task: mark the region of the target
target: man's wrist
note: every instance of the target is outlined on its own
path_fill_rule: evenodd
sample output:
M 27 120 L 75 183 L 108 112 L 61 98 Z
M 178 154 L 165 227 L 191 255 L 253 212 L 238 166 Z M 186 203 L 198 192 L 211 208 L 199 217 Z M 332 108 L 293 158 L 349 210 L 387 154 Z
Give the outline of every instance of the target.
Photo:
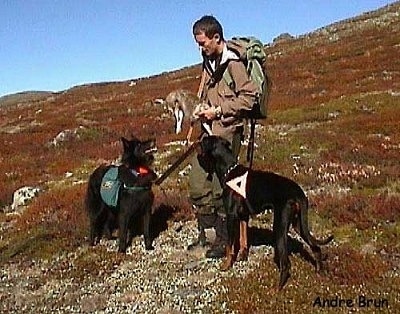
M 218 119 L 219 118 L 222 116 L 222 110 L 221 106 L 216 106 L 215 109 L 215 115 Z

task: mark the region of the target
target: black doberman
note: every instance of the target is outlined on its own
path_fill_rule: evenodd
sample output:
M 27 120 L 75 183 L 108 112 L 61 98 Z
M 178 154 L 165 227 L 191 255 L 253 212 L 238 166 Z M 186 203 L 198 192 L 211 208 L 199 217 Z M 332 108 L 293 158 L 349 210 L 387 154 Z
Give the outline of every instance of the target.
M 150 224 L 152 207 L 154 199 L 154 195 L 151 189 L 152 182 L 157 178 L 156 173 L 149 168 L 154 158 L 153 153 L 156 149 L 154 139 L 142 141 L 136 138 L 129 140 L 122 137 L 123 153 L 120 166 L 108 165 L 101 165 L 91 174 L 88 184 L 85 202 L 89 217 L 90 223 L 89 245 L 94 245 L 99 241 L 105 231 L 107 237 L 111 238 L 112 230 L 118 227 L 119 231 L 119 252 L 126 252 L 127 247 L 132 239 L 133 229 L 137 221 L 143 218 L 143 229 L 145 244 L 145 248 L 149 250 L 153 249 L 150 231 Z M 110 203 L 106 202 L 102 190 L 105 185 L 111 185 L 112 181 L 104 181 L 105 174 L 114 167 L 116 175 L 115 181 L 119 184 L 115 203 L 111 205 Z
M 328 244 L 333 239 L 332 235 L 323 240 L 316 239 L 309 231 L 308 220 L 308 200 L 304 192 L 299 185 L 292 180 L 274 173 L 250 169 L 238 164 L 230 149 L 229 142 L 219 137 L 209 136 L 203 139 L 198 149 L 198 157 L 201 164 L 207 171 L 216 173 L 223 188 L 223 200 L 227 215 L 229 242 L 226 251 L 226 260 L 222 266 L 223 270 L 229 269 L 233 264 L 235 260 L 246 260 L 248 255 L 247 232 L 247 224 L 251 215 L 257 214 L 269 209 L 274 210 L 273 229 L 275 248 L 275 255 L 274 259 L 280 271 L 280 279 L 278 289 L 282 289 L 290 275 L 290 261 L 288 257 L 288 233 L 290 224 L 312 250 L 317 271 L 322 270 L 322 255 L 320 245 Z M 235 246 L 239 240 L 240 249 L 236 254 Z

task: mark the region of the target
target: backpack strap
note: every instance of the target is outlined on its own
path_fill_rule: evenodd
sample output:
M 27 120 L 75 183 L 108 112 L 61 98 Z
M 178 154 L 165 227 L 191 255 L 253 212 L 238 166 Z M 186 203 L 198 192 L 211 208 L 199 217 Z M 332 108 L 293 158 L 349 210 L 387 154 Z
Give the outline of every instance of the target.
M 250 170 L 252 167 L 254 154 L 255 140 L 255 131 L 256 119 L 252 118 L 249 118 L 250 124 L 250 129 L 249 140 L 247 150 L 247 157 L 246 159 L 249 165 Z M 223 74 L 223 78 L 228 85 L 231 89 L 232 91 L 236 93 L 235 90 L 235 83 L 230 73 L 230 72 L 228 67 Z
M 247 157 L 246 159 L 249 165 L 250 170 L 252 167 L 254 154 L 255 140 L 255 131 L 256 119 L 252 118 L 249 118 L 250 124 L 250 129 L 249 140 L 247 150 Z M 223 74 L 223 78 L 227 84 L 236 95 L 235 88 L 235 83 L 230 72 L 228 67 L 227 67 Z
M 230 88 L 231 90 L 235 92 L 235 83 L 232 77 L 228 67 L 227 67 L 223 74 L 223 78 L 224 80 Z
M 228 60 L 228 61 L 224 63 L 219 65 L 213 72 L 208 72 L 210 73 L 210 77 L 209 81 L 205 84 L 208 86 L 213 86 L 219 82 L 224 76 L 226 72 L 230 72 L 226 69 L 228 69 L 229 62 L 233 60 Z
M 250 118 L 250 132 L 248 145 L 247 152 L 247 161 L 249 164 L 249 168 L 251 169 L 252 167 L 254 154 L 255 140 L 255 131 L 256 119 L 252 118 Z
M 198 99 L 202 100 L 204 96 L 204 90 L 206 82 L 205 83 L 206 77 L 206 70 L 204 69 L 203 68 L 201 78 L 197 94 Z

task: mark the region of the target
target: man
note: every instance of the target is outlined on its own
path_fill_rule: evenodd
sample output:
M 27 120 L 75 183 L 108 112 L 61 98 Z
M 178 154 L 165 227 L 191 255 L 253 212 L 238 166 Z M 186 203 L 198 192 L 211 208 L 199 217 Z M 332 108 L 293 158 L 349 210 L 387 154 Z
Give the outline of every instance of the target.
M 238 156 L 243 135 L 243 119 L 241 113 L 252 108 L 257 96 L 257 87 L 249 78 L 244 64 L 239 59 L 233 51 L 228 50 L 223 34 L 222 26 L 214 16 L 204 16 L 193 24 L 193 34 L 203 56 L 203 79 L 204 85 L 201 89 L 201 101 L 207 104 L 206 108 L 202 107 L 195 112 L 201 120 L 209 125 L 213 135 L 221 136 L 231 143 L 234 154 Z M 189 196 L 196 211 L 198 222 L 200 229 L 215 228 L 216 234 L 215 242 L 206 253 L 206 257 L 213 258 L 222 258 L 225 254 L 225 246 L 227 242 L 227 230 L 225 212 L 222 201 L 222 189 L 215 174 L 209 174 L 201 167 L 196 156 L 192 160 L 192 168 L 189 178 Z M 229 71 L 235 86 L 229 86 L 222 77 L 225 70 Z

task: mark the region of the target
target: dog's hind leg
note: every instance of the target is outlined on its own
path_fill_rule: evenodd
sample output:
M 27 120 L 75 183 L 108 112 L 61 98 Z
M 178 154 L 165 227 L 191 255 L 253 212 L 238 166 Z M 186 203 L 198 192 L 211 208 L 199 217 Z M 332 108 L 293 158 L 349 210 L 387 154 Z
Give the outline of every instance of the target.
M 94 221 L 91 221 L 90 223 L 89 240 L 89 244 L 90 246 L 94 246 L 96 243 L 96 233 L 97 235 L 96 229 L 96 225 Z
M 98 205 L 99 210 L 96 214 L 94 209 L 91 214 L 90 217 L 90 226 L 89 243 L 92 247 L 93 246 L 100 242 L 100 240 L 103 234 L 107 218 L 107 212 L 105 208 L 105 205 L 101 204 L 102 205 Z
M 102 214 L 103 212 L 99 195 L 96 195 L 93 188 L 91 186 L 90 181 L 89 184 L 85 200 L 85 206 L 88 213 L 89 219 L 89 245 L 94 246 L 100 238 L 102 234 L 104 223 L 102 220 Z
M 308 200 L 304 198 L 297 203 L 297 214 L 294 218 L 293 224 L 296 231 L 308 245 L 311 249 L 315 260 L 315 268 L 318 273 L 322 271 L 323 267 L 322 259 L 322 252 L 319 244 L 321 245 L 329 243 L 333 239 L 333 235 L 329 237 L 324 240 L 319 240 L 312 236 L 310 233 L 308 225 Z
M 280 277 L 278 289 L 280 290 L 283 288 L 290 276 L 290 270 L 291 264 L 288 255 L 288 233 L 291 220 L 290 220 L 292 212 L 289 204 L 286 204 L 281 211 L 277 208 L 275 208 L 275 214 L 278 216 L 280 213 L 280 221 L 279 225 L 274 218 L 274 225 L 276 240 L 276 247 L 275 249 L 279 268 L 280 272 Z
M 310 245 L 311 249 L 312 250 L 315 261 L 315 269 L 317 273 L 320 273 L 323 269 L 322 256 L 322 252 L 320 247 L 316 245 Z
M 105 237 L 109 240 L 112 240 L 113 238 L 113 231 L 115 230 L 116 226 L 116 215 L 114 215 L 111 208 L 106 208 L 107 216 L 104 223 L 104 233 Z

